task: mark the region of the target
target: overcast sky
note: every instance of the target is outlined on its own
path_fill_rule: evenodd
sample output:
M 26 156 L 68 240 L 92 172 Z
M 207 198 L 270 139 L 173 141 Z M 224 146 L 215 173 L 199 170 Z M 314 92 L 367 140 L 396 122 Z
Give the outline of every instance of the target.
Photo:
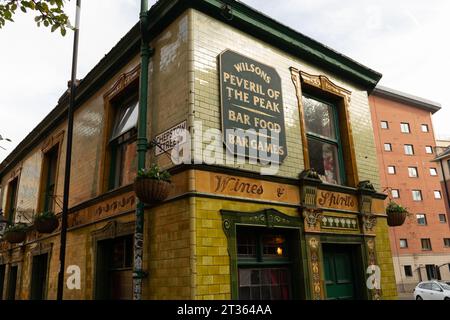
M 339 0 L 283 0 L 275 1 L 245 0 L 244 2 L 298 31 L 305 34 L 383 74 L 380 84 L 441 103 L 443 108 L 433 118 L 436 135 L 440 138 L 450 138 L 450 93 L 448 76 L 450 72 L 450 42 L 447 35 L 450 30 L 450 0 L 421 0 Z M 70 76 L 72 41 L 72 34 L 62 37 L 46 28 L 37 28 L 32 16 L 19 13 L 15 18 L 16 22 L 7 24 L 0 32 L 0 136 L 11 138 L 13 142 L 0 141 L 0 161 L 55 107 L 58 99 L 65 90 Z M 83 78 L 138 20 L 140 0 L 84 0 L 82 4 L 78 78 Z M 67 3 L 69 15 L 74 18 L 75 0 Z

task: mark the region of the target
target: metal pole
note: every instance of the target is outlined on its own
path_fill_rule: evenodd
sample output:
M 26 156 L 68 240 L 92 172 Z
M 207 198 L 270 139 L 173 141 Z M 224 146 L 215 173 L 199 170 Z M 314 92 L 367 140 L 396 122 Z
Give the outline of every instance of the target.
M 78 53 L 79 27 L 81 3 L 81 0 L 76 0 L 76 17 L 74 35 L 72 66 L 70 89 L 70 99 L 68 111 L 67 145 L 66 150 L 64 188 L 61 225 L 60 242 L 60 263 L 58 276 L 57 295 L 57 300 L 63 300 L 65 265 L 66 246 L 67 224 L 68 209 L 70 180 L 72 147 L 73 137 L 73 118 L 76 90 L 76 77 Z
M 141 0 L 140 24 L 141 34 L 141 66 L 140 81 L 138 127 L 137 147 L 138 159 L 138 169 L 145 168 L 145 160 L 148 147 L 147 134 L 147 105 L 148 83 L 148 69 L 150 54 L 150 49 L 148 43 L 147 31 L 148 23 L 148 0 Z M 142 300 L 142 279 L 146 276 L 142 268 L 144 229 L 144 203 L 138 200 L 136 209 L 134 243 L 134 258 L 133 281 L 133 300 Z

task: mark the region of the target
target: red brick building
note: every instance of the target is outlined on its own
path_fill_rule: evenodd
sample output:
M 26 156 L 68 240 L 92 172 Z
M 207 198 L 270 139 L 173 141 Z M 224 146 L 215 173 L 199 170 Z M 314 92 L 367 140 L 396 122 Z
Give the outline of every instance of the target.
M 436 157 L 435 152 L 436 143 L 431 119 L 431 115 L 440 110 L 440 105 L 434 102 L 383 87 L 376 87 L 369 100 L 375 136 L 375 140 L 378 157 L 381 185 L 381 189 L 388 193 L 390 199 L 400 204 L 408 209 L 409 214 L 403 226 L 389 228 L 396 280 L 399 292 L 410 292 L 419 281 L 436 278 L 450 281 L 450 233 L 444 200 L 445 195 L 441 187 L 438 172 L 438 164 L 431 161 Z

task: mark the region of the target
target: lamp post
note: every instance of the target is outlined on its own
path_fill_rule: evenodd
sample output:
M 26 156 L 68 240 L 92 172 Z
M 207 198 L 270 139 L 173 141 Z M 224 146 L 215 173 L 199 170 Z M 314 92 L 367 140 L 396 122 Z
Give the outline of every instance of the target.
M 61 301 L 63 298 L 64 283 L 65 265 L 66 247 L 67 225 L 70 182 L 71 162 L 73 135 L 73 117 L 75 104 L 76 86 L 77 88 L 76 77 L 78 54 L 79 24 L 80 18 L 81 0 L 76 0 L 76 18 L 74 32 L 73 54 L 72 59 L 72 69 L 70 87 L 70 98 L 68 110 L 67 146 L 66 148 L 65 171 L 64 183 L 63 202 L 61 218 L 60 249 L 60 262 L 57 287 L 57 300 Z
M 148 82 L 148 69 L 150 54 L 150 49 L 148 43 L 147 31 L 148 25 L 148 0 L 141 0 L 140 22 L 141 38 L 141 67 L 140 76 L 139 99 L 138 130 L 137 144 L 138 162 L 138 170 L 145 168 L 145 158 L 148 147 L 147 134 L 147 104 Z M 142 280 L 146 275 L 143 269 L 142 263 L 143 259 L 144 221 L 144 203 L 139 199 L 136 208 L 134 244 L 133 284 L 133 300 L 142 300 Z

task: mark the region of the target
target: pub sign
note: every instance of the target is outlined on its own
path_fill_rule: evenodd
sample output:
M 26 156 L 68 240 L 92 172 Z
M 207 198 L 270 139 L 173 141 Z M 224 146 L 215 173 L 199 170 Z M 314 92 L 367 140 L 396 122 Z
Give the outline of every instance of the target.
M 220 67 L 221 101 L 222 125 L 223 139 L 228 151 L 235 155 L 256 159 L 260 161 L 268 161 L 281 163 L 287 155 L 283 102 L 280 76 L 274 68 L 261 63 L 232 51 L 228 50 L 219 55 Z

